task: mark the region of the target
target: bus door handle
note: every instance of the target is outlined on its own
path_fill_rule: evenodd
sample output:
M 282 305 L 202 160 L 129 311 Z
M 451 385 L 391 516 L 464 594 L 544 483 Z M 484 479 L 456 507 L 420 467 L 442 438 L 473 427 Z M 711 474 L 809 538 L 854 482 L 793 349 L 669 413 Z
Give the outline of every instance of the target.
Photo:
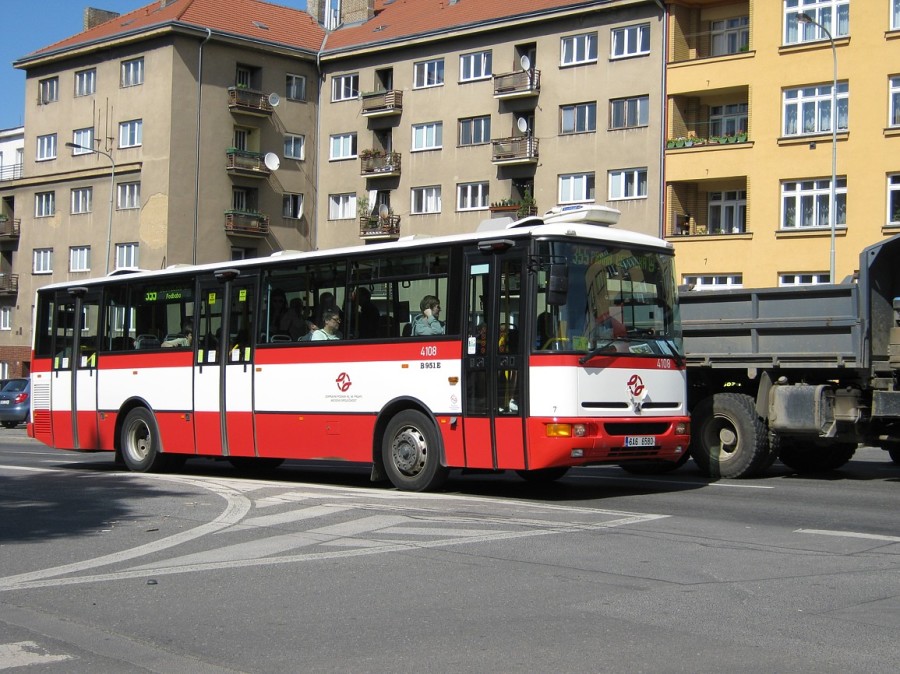
M 469 359 L 469 369 L 484 369 L 485 365 L 485 357 L 475 357 Z
M 516 366 L 516 356 L 504 356 L 499 359 L 499 367 L 502 369 L 514 369 Z

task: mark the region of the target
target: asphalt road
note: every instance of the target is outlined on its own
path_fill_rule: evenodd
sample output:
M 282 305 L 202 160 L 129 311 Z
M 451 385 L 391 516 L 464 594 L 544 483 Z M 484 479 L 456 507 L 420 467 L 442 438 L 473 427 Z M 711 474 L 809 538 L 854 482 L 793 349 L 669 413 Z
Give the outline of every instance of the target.
M 512 475 L 455 475 L 441 494 L 408 494 L 368 484 L 365 468 L 290 463 L 266 479 L 241 477 L 225 462 L 191 461 L 178 475 L 139 475 L 120 471 L 107 456 L 54 451 L 30 440 L 19 429 L 0 432 L 0 668 L 31 672 L 300 672 L 587 672 L 895 672 L 900 658 L 900 525 L 897 518 L 900 471 L 881 450 L 863 449 L 841 472 L 798 478 L 777 464 L 764 479 L 709 482 L 690 463 L 670 476 L 636 477 L 611 466 L 577 470 L 553 486 L 535 488 Z

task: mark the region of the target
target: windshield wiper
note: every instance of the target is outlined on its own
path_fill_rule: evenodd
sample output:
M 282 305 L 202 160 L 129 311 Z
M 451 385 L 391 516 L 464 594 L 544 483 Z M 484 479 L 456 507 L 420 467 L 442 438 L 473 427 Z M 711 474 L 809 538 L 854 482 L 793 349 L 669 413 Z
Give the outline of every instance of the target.
M 662 340 L 667 346 L 671 352 L 671 357 L 675 360 L 677 365 L 679 368 L 683 366 L 684 362 L 682 358 L 678 352 L 677 346 L 673 339 L 669 338 L 663 338 Z
M 579 358 L 579 363 L 584 365 L 596 356 L 603 352 L 603 350 L 612 345 L 617 339 L 608 339 L 597 344 L 594 349 L 590 350 L 587 354 Z

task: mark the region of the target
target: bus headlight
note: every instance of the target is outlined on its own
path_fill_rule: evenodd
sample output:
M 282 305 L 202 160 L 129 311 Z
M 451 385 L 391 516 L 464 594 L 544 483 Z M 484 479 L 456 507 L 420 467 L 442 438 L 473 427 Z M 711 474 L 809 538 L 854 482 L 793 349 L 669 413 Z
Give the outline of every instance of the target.
M 675 424 L 674 433 L 677 435 L 690 435 L 690 426 L 689 422 L 679 422 Z
M 551 423 L 546 425 L 546 433 L 547 437 L 586 437 L 588 433 L 588 428 L 587 424 L 579 423 L 574 424 L 566 423 Z

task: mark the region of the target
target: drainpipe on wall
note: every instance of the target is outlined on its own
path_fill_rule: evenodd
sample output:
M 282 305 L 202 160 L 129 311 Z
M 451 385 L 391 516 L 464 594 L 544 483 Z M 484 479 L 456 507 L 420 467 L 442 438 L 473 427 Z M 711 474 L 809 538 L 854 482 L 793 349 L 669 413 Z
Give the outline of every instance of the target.
M 203 56 L 203 49 L 205 45 L 210 39 L 212 34 L 211 29 L 206 28 L 207 35 L 200 44 L 198 55 L 198 73 L 197 82 L 198 95 L 196 129 L 195 196 L 192 239 L 192 264 L 197 264 L 197 253 L 199 226 L 199 199 L 200 177 L 201 144 L 202 78 Z

